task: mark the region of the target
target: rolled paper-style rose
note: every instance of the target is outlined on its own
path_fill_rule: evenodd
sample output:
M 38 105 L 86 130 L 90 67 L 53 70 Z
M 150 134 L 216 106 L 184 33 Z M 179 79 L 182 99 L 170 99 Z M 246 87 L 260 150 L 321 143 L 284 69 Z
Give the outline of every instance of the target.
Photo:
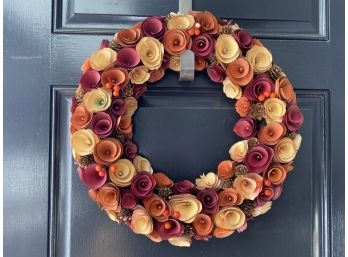
M 98 88 L 87 92 L 83 97 L 83 101 L 88 111 L 94 113 L 107 110 L 110 107 L 111 103 L 111 90 L 104 88 Z
M 268 146 L 261 144 L 259 144 L 250 149 L 246 155 L 244 159 L 244 162 L 250 172 L 259 173 L 263 172 L 267 169 L 273 158 L 275 154 L 272 148 Z
M 176 194 L 192 194 L 194 188 L 194 184 L 190 181 L 188 180 L 184 180 L 174 183 L 172 189 L 175 195 Z
M 231 146 L 230 150 L 229 148 L 229 153 L 231 157 L 232 160 L 239 162 L 243 161 L 248 151 L 248 142 L 247 140 L 243 140 L 238 142 L 237 142 Z
M 282 192 L 283 188 L 283 184 L 279 185 L 273 187 L 274 191 L 274 195 L 272 200 L 274 201 L 278 199 L 280 196 Z
M 171 70 L 179 72 L 181 69 L 181 63 L 180 56 L 171 56 L 170 58 L 169 65 L 169 69 L 171 69 Z
M 244 92 L 244 96 L 248 98 L 248 100 L 253 101 L 258 101 L 259 96 L 263 97 L 267 96 L 272 92 L 274 91 L 274 84 L 271 78 L 266 74 L 260 74 L 255 77 L 248 85 L 246 85 Z
M 126 159 L 120 159 L 111 165 L 108 172 L 110 180 L 118 186 L 121 187 L 125 187 L 131 184 L 131 182 L 132 178 L 136 175 L 136 171 L 134 166 L 130 160 Z
M 97 189 L 103 186 L 105 183 L 107 179 L 107 175 L 105 174 L 106 173 L 102 174 L 97 171 L 97 164 L 93 163 L 89 165 L 84 169 L 81 169 L 80 177 L 81 181 L 89 188 L 92 189 Z
M 153 176 L 156 182 L 157 187 L 161 188 L 162 187 L 172 187 L 174 183 L 168 176 L 163 173 L 159 172 L 155 172 L 157 173 L 153 173 Z
M 264 204 L 273 199 L 274 195 L 274 191 L 273 187 L 264 187 L 263 189 L 258 196 L 255 201 L 258 206 L 264 205 Z
M 153 190 L 156 186 L 156 182 L 153 176 L 149 173 L 145 171 L 140 171 L 142 172 L 138 172 L 136 176 L 132 179 L 131 184 L 131 189 L 133 193 L 137 198 L 142 199 L 149 197 L 153 194 Z
M 217 238 L 223 238 L 227 237 L 231 235 L 235 232 L 235 230 L 225 229 L 219 227 L 215 227 L 213 231 L 213 235 Z
M 99 49 L 102 49 L 109 46 L 110 42 L 108 39 L 102 39 L 99 46 Z
M 295 134 L 294 138 L 293 139 L 294 142 L 296 147 L 296 150 L 300 150 L 299 149 L 301 145 L 302 140 L 302 136 L 299 134 Z
M 133 124 L 132 126 L 132 118 L 128 116 L 121 116 L 123 117 L 119 117 L 119 119 L 117 123 L 117 130 L 123 133 L 128 137 L 131 138 Z
M 126 69 L 119 67 L 115 68 L 111 68 L 103 71 L 102 75 L 101 76 L 101 82 L 104 87 L 111 89 L 115 87 L 124 88 L 129 82 L 129 75 Z
M 133 232 L 137 234 L 142 234 L 146 235 L 150 234 L 153 230 L 154 225 L 153 224 L 152 218 L 146 210 L 146 209 L 139 205 L 138 205 L 136 209 L 133 211 L 130 224 L 130 227 Z
M 236 111 L 241 117 L 246 117 L 249 113 L 251 105 L 251 104 L 247 97 L 243 96 L 237 100 L 237 101 L 235 105 Z
M 296 95 L 294 91 L 293 86 L 287 77 L 280 77 L 276 80 L 275 85 L 275 92 L 280 98 L 288 103 L 296 103 Z
M 199 213 L 201 214 L 198 214 L 193 222 L 193 226 L 195 229 L 196 233 L 200 236 L 207 236 L 213 231 L 214 225 L 213 221 L 211 220 L 210 216 L 207 215 L 203 213 Z
M 152 70 L 157 69 L 161 67 L 164 53 L 164 48 L 161 42 L 156 39 L 152 37 L 145 37 L 140 40 L 136 46 L 136 50 L 140 56 L 142 62 L 148 69 Z
M 265 126 L 261 128 L 260 129 L 258 133 L 258 139 L 261 144 L 272 145 L 274 145 L 278 143 L 282 137 L 284 137 L 286 133 L 286 128 L 284 124 L 283 123 L 275 122 L 270 122 Z
M 137 200 L 133 193 L 132 193 L 130 189 L 125 189 L 121 191 L 121 204 L 122 208 L 128 209 L 132 209 L 132 210 L 136 208 L 137 206 Z
M 100 188 L 99 189 L 97 193 L 97 201 L 101 209 L 118 212 L 121 210 L 120 192 L 119 188 L 112 183 L 106 183 L 105 185 Z
M 77 99 L 76 96 L 73 96 L 71 100 L 72 101 L 70 109 L 71 114 L 73 114 L 76 108 L 79 104 Z
M 117 54 L 113 49 L 109 48 L 106 47 L 99 50 L 92 54 L 90 58 L 90 64 L 93 70 L 100 71 L 105 69 L 111 66 L 116 62 L 116 58 Z
M 169 202 L 172 208 L 172 217 L 176 218 L 185 223 L 190 223 L 194 220 L 198 213 L 202 212 L 202 205 L 200 201 L 193 195 L 189 194 L 179 194 L 181 195 L 176 195 L 172 196 Z
M 218 204 L 220 207 L 231 206 L 236 206 L 242 204 L 244 197 L 240 194 L 233 188 L 228 188 L 218 193 Z
M 148 82 L 152 83 L 156 82 L 160 80 L 164 77 L 165 73 L 165 72 L 164 68 L 158 68 L 160 69 L 150 71 L 149 74 L 150 72 L 150 79 L 149 77 Z
M 164 35 L 163 42 L 164 49 L 171 55 L 179 55 L 183 53 L 186 49 L 190 49 L 192 45 L 192 40 L 191 38 L 185 31 L 177 29 L 173 29 L 171 30 L 167 30 Z
M 285 163 L 290 162 L 295 158 L 297 151 L 296 146 L 293 140 L 287 137 L 283 137 L 274 147 L 274 159 L 279 162 L 281 163 Z
M 82 129 L 87 127 L 91 121 L 93 116 L 93 114 L 87 110 L 83 103 L 79 105 L 77 105 L 73 112 L 70 120 L 71 126 L 72 127 L 76 130 Z
M 121 98 L 113 98 L 110 109 L 113 114 L 118 117 L 121 116 L 123 116 L 126 112 L 126 106 L 124 100 Z
M 155 230 L 160 234 L 162 240 L 168 240 L 168 239 L 173 237 L 182 236 L 184 232 L 184 227 L 182 223 L 177 220 L 173 219 L 168 219 L 167 221 L 163 222 L 156 222 Z
M 244 118 L 240 118 L 236 123 L 233 129 L 233 130 L 236 134 L 244 139 L 248 139 L 255 136 L 258 130 L 258 126 L 256 120 L 250 117 L 242 117 Z
M 232 62 L 238 58 L 240 54 L 240 50 L 238 44 L 234 38 L 233 36 L 225 34 L 221 34 L 217 39 L 215 47 L 215 54 L 218 60 L 223 63 L 227 64 Z
M 109 165 L 117 160 L 122 156 L 123 152 L 123 148 L 121 142 L 114 138 L 105 138 L 95 145 L 93 153 L 95 162 L 105 165 Z
M 253 173 L 249 173 L 243 176 L 239 176 L 234 180 L 233 187 L 236 191 L 239 194 L 244 198 L 250 200 L 254 200 L 259 194 L 262 189 L 262 183 L 263 179 L 260 175 Z
M 253 68 L 253 70 L 257 73 L 261 73 L 265 72 L 271 68 L 272 64 L 272 55 L 267 48 L 255 44 L 251 49 L 247 51 L 246 56 L 247 59 Z
M 242 95 L 242 91 L 241 87 L 233 83 L 230 79 L 226 77 L 223 81 L 223 91 L 228 98 L 235 99 L 239 99 Z
M 154 242 L 158 243 L 162 241 L 161 237 L 159 233 L 157 231 L 153 230 L 150 234 L 146 235 L 148 238 Z
M 144 171 L 148 172 L 152 174 L 153 172 L 153 170 L 151 164 L 148 159 L 145 158 L 139 155 L 133 159 L 133 163 L 135 168 L 137 172 Z
M 81 66 L 81 68 L 80 68 L 82 73 L 84 73 L 91 69 L 90 58 L 87 58 Z
M 253 45 L 253 39 L 249 32 L 245 31 L 247 30 L 240 29 L 238 29 L 233 32 L 233 36 L 236 40 L 239 46 L 242 50 L 249 50 Z
M 236 163 L 234 161 L 228 160 L 224 160 L 219 163 L 218 168 L 217 176 L 221 179 L 228 179 L 233 177 L 235 172 Z
M 216 174 L 212 172 L 210 172 L 206 174 L 208 175 L 203 174 L 202 176 L 201 174 L 199 179 L 198 177 L 195 181 L 195 183 L 197 187 L 197 189 L 202 190 L 208 188 L 215 189 L 219 188 L 221 180 L 220 182 L 220 180 Z
M 189 14 L 179 14 L 171 17 L 170 18 L 167 22 L 167 27 L 169 30 L 173 29 L 188 30 L 194 26 L 195 20 L 193 16 Z
M 204 34 L 197 36 L 193 39 L 192 46 L 192 50 L 194 53 L 196 57 L 204 58 L 208 58 L 213 52 L 215 48 L 215 40 L 211 35 L 207 34 Z
M 225 72 L 223 68 L 220 65 L 216 64 L 212 64 L 207 67 L 207 73 L 209 77 L 213 82 L 220 83 L 225 80 Z
M 253 70 L 250 64 L 246 58 L 242 57 L 240 57 L 235 60 L 227 65 L 226 72 L 227 75 L 230 80 L 235 84 L 240 86 L 244 86 L 248 84 L 253 78 Z
M 167 221 L 171 213 L 171 208 L 169 204 L 164 200 L 158 196 L 154 194 L 153 195 L 149 197 L 144 199 L 143 202 L 145 208 L 151 216 L 157 220 L 158 221 L 163 222 Z
M 91 128 L 94 133 L 99 137 L 101 138 L 105 138 L 109 136 L 112 132 L 114 128 L 115 124 L 115 118 L 108 113 L 104 112 L 97 112 L 93 117 L 91 123 Z
M 165 20 L 161 17 L 149 17 L 142 22 L 141 26 L 141 30 L 144 35 L 150 37 L 160 40 L 162 40 L 165 32 L 166 31 L 166 27 L 164 21 Z
M 195 20 L 199 25 L 200 23 L 200 30 L 205 33 L 214 35 L 218 34 L 221 30 L 221 27 L 218 22 L 215 16 L 211 13 L 207 11 L 199 12 L 193 12 L 195 11 L 189 13 L 193 16 L 194 16 Z
M 302 112 L 300 108 L 295 104 L 291 104 L 287 106 L 287 109 L 285 115 L 283 119 L 284 124 L 285 124 L 289 131 L 294 132 L 296 132 L 302 126 L 304 119 L 303 113 Z
M 236 207 L 228 206 L 223 208 L 215 215 L 214 220 L 215 225 L 218 227 L 229 230 L 236 230 L 242 226 L 244 224 L 245 220 L 245 215 L 243 211 Z
M 143 84 L 149 80 L 150 76 L 150 75 L 149 71 L 147 67 L 143 65 L 144 66 L 141 66 L 137 67 L 130 71 L 129 75 L 131 83 L 136 84 Z
M 99 84 L 100 78 L 100 73 L 94 70 L 89 70 L 82 74 L 82 75 L 80 79 L 80 84 L 82 88 L 86 91 L 97 88 Z
M 146 84 L 142 84 L 144 85 L 133 85 L 133 97 L 136 97 L 134 98 L 139 99 L 140 95 L 141 96 L 146 92 L 147 88 Z
M 195 70 L 197 71 L 201 71 L 207 68 L 208 67 L 208 63 L 205 59 L 196 57 L 195 60 Z
M 137 153 L 137 148 L 136 144 L 135 144 L 131 141 L 130 140 L 128 141 L 123 144 L 123 148 L 124 154 L 126 158 L 132 160 L 136 157 Z
M 264 104 L 266 116 L 266 122 L 268 123 L 274 121 L 281 122 L 286 112 L 286 106 L 285 102 L 277 98 L 270 98 L 265 101 Z
M 164 53 L 162 62 L 161 67 L 161 68 L 165 69 L 169 68 L 170 60 L 170 55 L 168 53 Z
M 89 129 L 80 129 L 73 133 L 71 137 L 71 144 L 73 149 L 75 153 L 76 154 L 80 156 L 85 156 L 93 153 L 93 151 L 96 145 L 99 141 L 99 139 L 97 135 L 93 133 L 93 131 Z
M 140 61 L 140 57 L 136 50 L 133 48 L 127 48 L 127 47 L 119 50 L 117 54 L 117 65 L 126 69 L 131 69 L 138 65 Z
M 240 233 L 246 230 L 247 228 L 247 219 L 244 224 L 238 229 L 237 230 L 238 233 Z
M 202 207 L 203 212 L 207 213 L 208 214 L 215 214 L 218 210 L 219 209 L 218 202 L 218 195 L 215 190 L 211 189 L 203 189 L 205 190 L 200 190 L 197 194 L 197 196 L 198 200 L 202 203 L 203 209 Z
M 260 215 L 262 215 L 269 211 L 271 209 L 272 205 L 272 201 L 269 201 L 265 203 L 265 204 L 257 206 L 252 210 L 252 217 L 256 217 Z
M 168 242 L 173 245 L 175 246 L 182 247 L 190 247 L 190 246 L 192 243 L 192 239 L 186 236 L 181 236 L 177 237 L 172 237 L 168 239 Z
M 114 39 L 114 40 L 122 46 L 125 47 L 135 47 L 141 37 L 141 33 L 140 29 L 136 28 L 128 28 L 130 29 L 125 29 L 121 30 L 115 34 Z

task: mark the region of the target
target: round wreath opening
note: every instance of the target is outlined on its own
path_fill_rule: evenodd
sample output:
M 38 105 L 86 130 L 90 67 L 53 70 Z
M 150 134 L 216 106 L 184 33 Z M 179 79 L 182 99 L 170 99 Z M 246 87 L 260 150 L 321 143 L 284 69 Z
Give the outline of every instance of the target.
M 114 221 L 127 224 L 134 233 L 145 235 L 156 243 L 166 239 L 175 246 L 190 246 L 193 240 L 207 240 L 213 237 L 221 238 L 244 231 L 252 219 L 270 210 L 272 204 L 281 194 L 286 177 L 293 168 L 292 164 L 301 143 L 301 136 L 297 133 L 303 122 L 304 117 L 297 103 L 293 86 L 279 66 L 275 64 L 271 53 L 262 43 L 232 21 L 218 19 L 208 11 L 185 14 L 171 13 L 164 17 L 150 17 L 128 29 L 117 32 L 111 42 L 103 39 L 98 50 L 83 63 L 80 83 L 72 100 L 70 129 L 73 155 L 78 165 L 77 171 L 81 180 L 88 188 L 89 197 Z M 242 140 L 233 144 L 229 150 L 230 159 L 221 161 L 214 172 L 205 172 L 193 182 L 186 180 L 174 182 L 164 173 L 154 171 L 149 160 L 138 153 L 138 147 L 132 140 L 132 117 L 138 107 L 137 100 L 147 89 L 147 84 L 156 82 L 164 77 L 166 70 L 180 71 L 180 55 L 189 48 L 195 55 L 195 71 L 205 70 L 215 86 L 221 86 L 227 98 L 236 99 L 235 110 L 241 116 L 232 129 Z

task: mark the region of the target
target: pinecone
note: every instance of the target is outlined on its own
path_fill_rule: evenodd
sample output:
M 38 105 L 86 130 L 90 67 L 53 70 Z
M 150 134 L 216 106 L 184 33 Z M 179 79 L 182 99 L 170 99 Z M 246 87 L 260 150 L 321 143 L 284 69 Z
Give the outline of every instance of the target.
M 265 116 L 266 112 L 265 114 L 265 109 L 262 103 L 255 103 L 257 104 L 253 104 L 251 107 L 249 115 L 254 118 L 258 120 L 262 120 Z
M 124 221 L 131 220 L 132 214 L 133 211 L 130 209 L 121 209 L 121 210 L 118 215 L 120 219 L 120 220 Z
M 259 142 L 257 138 L 253 137 L 249 139 L 248 140 L 248 147 L 251 148 L 258 144 Z
M 250 200 L 246 200 L 239 206 L 242 211 L 248 216 L 251 216 L 252 212 L 254 208 L 254 201 Z
M 194 229 L 191 225 L 185 224 L 184 227 L 184 233 L 183 235 L 189 238 L 193 238 L 195 234 L 195 230 Z
M 123 144 L 124 144 L 126 140 L 126 136 L 122 133 L 118 131 L 116 131 L 115 136 L 115 138 L 121 142 Z
M 238 165 L 235 170 L 235 175 L 238 176 L 243 176 L 247 174 L 248 172 L 248 170 L 246 166 L 244 165 Z
M 78 103 L 84 102 L 83 101 L 83 99 L 85 92 L 80 85 L 75 91 L 76 95 L 75 93 L 75 97 Z
M 158 189 L 158 196 L 159 196 L 164 199 L 167 200 L 169 200 L 173 192 L 172 191 L 170 187 L 162 187 Z
M 235 23 L 233 24 L 229 24 L 221 27 L 221 31 L 220 34 L 225 34 L 232 35 L 235 30 L 239 29 L 239 26 Z
M 130 97 L 133 96 L 133 88 L 131 84 L 129 84 L 123 88 L 120 93 L 120 95 L 124 98 Z
M 209 57 L 209 62 L 212 64 L 218 64 L 219 62 L 215 54 L 211 54 Z
M 93 155 L 87 155 L 85 156 L 81 156 L 79 160 L 79 165 L 82 167 L 86 167 L 90 164 L 94 162 L 94 160 Z
M 109 43 L 109 48 L 110 48 L 116 51 L 117 52 L 121 49 L 123 48 L 120 44 L 113 40 Z
M 294 132 L 292 132 L 288 134 L 288 137 L 293 140 L 295 139 L 296 135 L 296 133 Z
M 286 75 L 278 65 L 275 64 L 274 63 L 268 72 L 271 77 L 275 80 L 277 80 L 278 77 L 285 77 Z
M 221 180 L 221 181 L 220 185 L 222 189 L 224 189 L 231 188 L 233 184 L 233 179 L 229 178 L 231 179 L 225 179 Z

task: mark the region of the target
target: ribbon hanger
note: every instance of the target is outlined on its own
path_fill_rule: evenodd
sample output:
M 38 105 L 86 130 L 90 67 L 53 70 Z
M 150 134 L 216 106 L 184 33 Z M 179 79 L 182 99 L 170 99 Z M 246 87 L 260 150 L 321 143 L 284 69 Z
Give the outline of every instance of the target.
M 181 54 L 180 59 L 181 68 L 180 73 L 179 81 L 193 81 L 194 77 L 194 75 L 195 69 L 194 71 L 195 63 L 195 59 L 194 54 L 191 50 L 187 49 L 184 53 Z M 192 0 L 179 0 L 179 12 L 182 14 L 186 14 L 192 11 Z

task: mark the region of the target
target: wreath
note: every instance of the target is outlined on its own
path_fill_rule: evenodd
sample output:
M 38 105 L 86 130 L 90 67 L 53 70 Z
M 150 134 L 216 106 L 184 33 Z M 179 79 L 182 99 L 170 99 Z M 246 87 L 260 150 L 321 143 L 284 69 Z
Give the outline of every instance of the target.
M 271 53 L 262 43 L 232 21 L 217 18 L 208 11 L 185 14 L 171 13 L 164 17 L 150 17 L 128 29 L 117 32 L 112 41 L 102 40 L 99 49 L 88 58 L 81 67 L 82 75 L 75 95 L 72 100 L 70 129 L 73 155 L 78 165 L 77 171 L 81 180 L 88 188 L 89 197 L 114 221 L 125 223 L 134 233 L 145 235 L 156 243 L 166 239 L 175 246 L 190 246 L 193 240 L 207 240 L 213 237 L 223 238 L 246 229 L 248 222 L 270 210 L 273 201 L 280 197 L 287 174 L 293 169 L 292 163 L 300 146 L 302 137 L 297 132 L 303 122 L 304 117 L 298 106 L 293 86 L 279 66 L 274 63 Z M 198 177 L 194 183 L 188 180 L 174 182 L 164 173 L 154 171 L 149 160 L 138 154 L 138 147 L 132 140 L 132 118 L 138 106 L 136 102 L 147 89 L 147 84 L 159 81 L 167 70 L 181 71 L 180 57 L 188 48 L 195 54 L 195 71 L 206 70 L 210 80 L 221 85 L 224 93 L 229 99 L 236 99 L 235 108 L 240 117 L 232 130 L 243 139 L 232 145 L 229 152 L 231 159 L 222 161 L 217 165 L 216 172 L 209 172 Z

